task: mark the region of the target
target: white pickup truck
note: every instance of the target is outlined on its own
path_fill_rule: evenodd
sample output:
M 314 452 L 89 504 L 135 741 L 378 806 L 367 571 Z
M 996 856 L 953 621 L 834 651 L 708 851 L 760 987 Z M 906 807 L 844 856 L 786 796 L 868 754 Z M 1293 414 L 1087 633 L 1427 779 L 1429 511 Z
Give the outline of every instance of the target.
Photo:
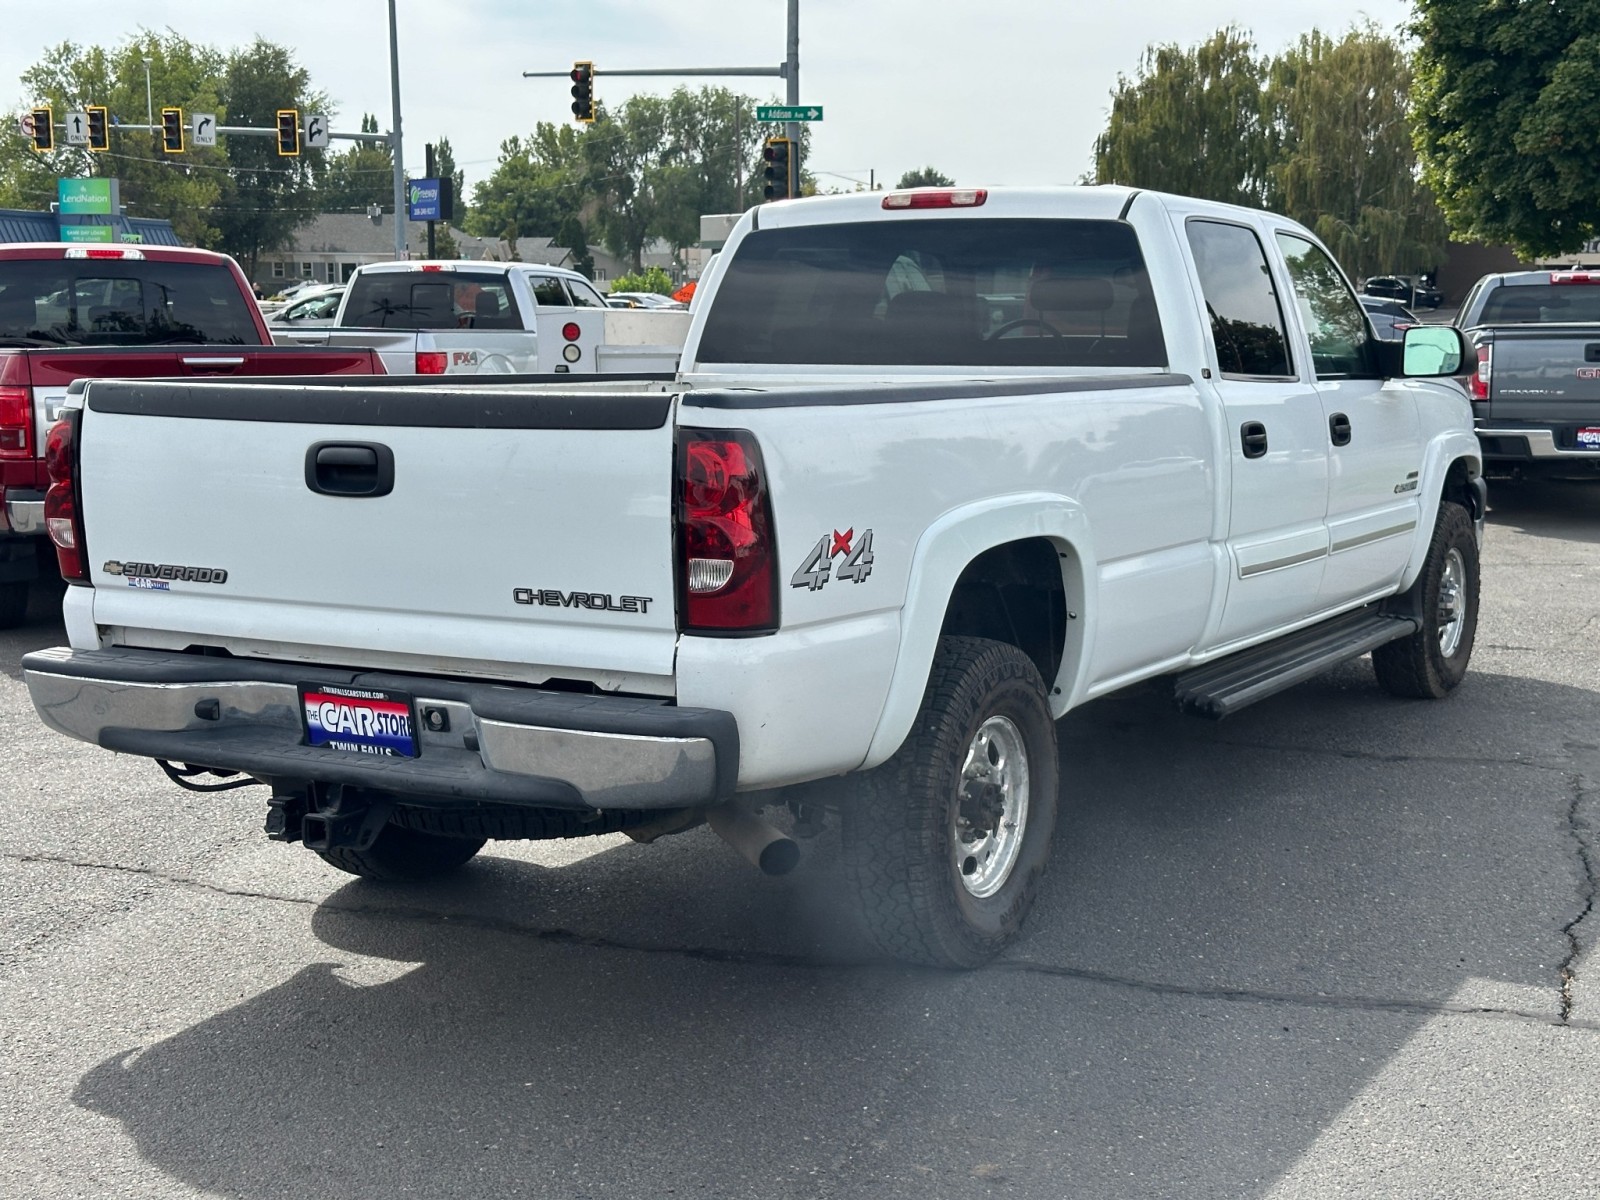
M 1376 339 L 1345 276 L 1309 232 L 1268 213 L 1120 188 L 908 191 L 799 200 L 746 213 L 696 310 L 678 380 L 504 387 L 491 380 L 265 384 L 91 381 L 52 435 L 49 519 L 65 576 L 68 647 L 29 654 L 22 665 L 38 713 L 56 730 L 115 751 L 154 758 L 185 786 L 268 784 L 268 831 L 363 877 L 416 878 L 464 864 L 490 838 L 560 837 L 623 830 L 643 841 L 705 822 L 769 872 L 794 866 L 797 834 L 835 816 L 866 927 L 889 955 L 955 967 L 981 964 L 1017 933 L 1046 863 L 1058 806 L 1057 717 L 1137 681 L 1170 676 L 1182 707 L 1218 717 L 1367 651 L 1390 693 L 1441 698 L 1462 680 L 1474 642 L 1484 493 L 1457 329 L 1417 326 L 1399 343 Z
M 536 264 L 445 260 L 389 262 L 365 265 L 354 272 L 331 325 L 273 330 L 278 344 L 377 350 L 387 372 L 396 375 L 671 373 L 676 370 L 689 325 L 687 311 L 612 310 L 584 275 L 562 268 Z

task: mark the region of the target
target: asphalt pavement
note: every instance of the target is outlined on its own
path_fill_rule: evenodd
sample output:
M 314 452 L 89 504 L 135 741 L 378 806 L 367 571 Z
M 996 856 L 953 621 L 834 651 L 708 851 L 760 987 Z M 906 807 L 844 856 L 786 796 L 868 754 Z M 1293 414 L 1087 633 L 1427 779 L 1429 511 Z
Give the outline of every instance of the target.
M 0 641 L 0 1196 L 34 1198 L 755 1197 L 1564 1197 L 1593 1194 L 1600 1174 L 1600 1006 L 1593 949 L 1600 749 L 1600 485 L 1495 487 L 1477 648 L 1468 681 L 1443 703 L 1390 699 L 1361 660 L 1218 724 L 1178 716 L 1155 685 L 1089 704 L 1061 723 L 1064 807 L 1052 869 L 1025 935 L 999 963 L 965 974 L 872 963 L 842 893 L 835 840 L 824 833 L 794 876 L 762 878 L 705 830 L 639 847 L 624 839 L 492 846 L 456 877 L 409 889 L 350 880 L 302 849 L 265 841 L 260 788 L 206 797 L 177 790 L 154 766 L 59 738 L 38 723 L 18 675 L 22 652 L 63 642 L 56 589 L 37 588 L 29 624 Z

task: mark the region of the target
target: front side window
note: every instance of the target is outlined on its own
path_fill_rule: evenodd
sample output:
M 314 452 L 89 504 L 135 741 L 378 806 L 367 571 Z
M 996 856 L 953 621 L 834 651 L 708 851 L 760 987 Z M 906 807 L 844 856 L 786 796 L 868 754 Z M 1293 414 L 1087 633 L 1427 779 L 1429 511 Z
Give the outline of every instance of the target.
M 1274 236 L 1284 256 L 1296 303 L 1310 342 L 1313 369 L 1319 379 L 1374 375 L 1370 359 L 1371 349 L 1368 327 L 1364 312 L 1331 258 L 1319 247 L 1304 238 L 1281 232 Z
M 759 230 L 747 236 L 719 274 L 718 289 L 700 344 L 701 362 L 745 364 L 1049 367 L 1165 367 L 1167 360 L 1161 325 L 1137 236 L 1128 224 L 1112 220 L 934 217 Z
M 603 308 L 607 307 L 606 302 L 593 288 L 584 283 L 574 280 L 568 280 L 567 284 L 574 304 L 578 307 Z
M 1226 376 L 1283 379 L 1293 375 L 1281 309 L 1264 251 L 1254 231 L 1244 226 L 1208 220 L 1189 220 L 1187 234 L 1203 293 L 1221 371 Z

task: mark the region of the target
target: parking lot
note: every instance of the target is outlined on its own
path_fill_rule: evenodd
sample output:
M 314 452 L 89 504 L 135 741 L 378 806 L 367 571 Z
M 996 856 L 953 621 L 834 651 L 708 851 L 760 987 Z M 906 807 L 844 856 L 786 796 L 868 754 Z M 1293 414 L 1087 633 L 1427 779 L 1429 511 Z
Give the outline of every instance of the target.
M 792 877 L 762 878 L 704 829 L 644 847 L 621 839 L 493 846 L 453 878 L 408 890 L 350 880 L 300 848 L 265 841 L 261 788 L 204 797 L 177 790 L 155 767 L 61 738 L 40 726 L 19 677 L 23 652 L 64 642 L 52 589 L 36 588 L 29 624 L 0 636 L 0 912 L 0 1195 L 22 1197 L 665 1197 L 1440 1197 L 1592 1195 L 1600 1172 L 1600 998 L 1595 989 L 1593 896 L 1600 852 L 1600 485 L 1550 484 L 1493 488 L 1477 648 L 1468 682 L 1443 703 L 1394 701 L 1378 689 L 1364 659 L 1216 725 L 1178 716 L 1155 685 L 1093 703 L 1062 722 L 1063 813 L 1052 872 L 1023 939 L 994 967 L 962 975 L 872 964 L 841 900 L 834 840 L 823 834 Z

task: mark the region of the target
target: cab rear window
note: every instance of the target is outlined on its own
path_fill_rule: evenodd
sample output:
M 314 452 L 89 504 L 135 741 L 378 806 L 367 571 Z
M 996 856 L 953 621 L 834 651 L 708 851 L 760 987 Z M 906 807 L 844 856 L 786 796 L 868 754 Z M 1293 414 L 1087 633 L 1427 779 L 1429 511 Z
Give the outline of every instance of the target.
M 1579 322 L 1586 323 L 1600 323 L 1600 284 L 1573 283 L 1569 284 L 1525 284 L 1501 286 L 1490 292 L 1485 300 L 1478 324 L 1557 323 Z
M 1165 366 L 1167 358 L 1153 294 L 1135 232 L 1123 222 L 1104 220 L 925 218 L 759 230 L 745 238 L 727 266 L 708 315 L 697 358 L 706 363 L 822 365 Z
M 170 344 L 262 345 L 253 312 L 254 302 L 242 292 L 232 273 L 223 265 L 128 260 L 0 259 L 0 345 L 137 346 Z
M 400 329 L 483 328 L 523 328 L 518 308 L 504 274 L 445 271 L 379 271 L 354 276 L 340 321 L 342 326 Z

